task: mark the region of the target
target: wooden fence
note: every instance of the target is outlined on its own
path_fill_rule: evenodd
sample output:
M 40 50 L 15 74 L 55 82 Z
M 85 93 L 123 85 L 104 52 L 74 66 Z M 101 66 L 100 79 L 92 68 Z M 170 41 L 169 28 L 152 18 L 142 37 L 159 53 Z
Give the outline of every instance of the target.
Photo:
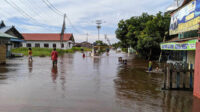
M 193 90 L 193 86 L 194 72 L 193 65 L 191 64 L 192 65 L 186 64 L 178 64 L 172 65 L 174 64 L 169 64 L 165 66 L 164 75 L 163 90 L 180 90 L 191 91 Z
M 0 64 L 5 64 L 6 62 L 6 45 L 0 45 Z

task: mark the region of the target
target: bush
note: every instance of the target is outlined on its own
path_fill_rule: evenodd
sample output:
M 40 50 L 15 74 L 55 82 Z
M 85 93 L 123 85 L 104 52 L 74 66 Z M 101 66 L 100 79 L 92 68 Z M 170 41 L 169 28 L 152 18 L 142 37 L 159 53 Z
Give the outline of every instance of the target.
M 31 55 L 36 56 L 45 57 L 46 56 L 50 56 L 52 51 L 53 51 L 53 49 L 47 48 L 32 48 L 32 50 L 33 54 Z M 65 53 L 72 53 L 77 51 L 81 51 L 81 49 L 84 49 L 84 51 L 91 51 L 91 49 L 87 48 L 78 47 L 74 47 L 72 49 L 62 50 L 64 49 L 59 49 L 55 50 L 57 51 L 59 55 L 61 55 Z M 15 48 L 17 49 L 12 49 L 12 52 L 15 53 L 21 53 L 27 56 L 28 56 L 28 48 Z

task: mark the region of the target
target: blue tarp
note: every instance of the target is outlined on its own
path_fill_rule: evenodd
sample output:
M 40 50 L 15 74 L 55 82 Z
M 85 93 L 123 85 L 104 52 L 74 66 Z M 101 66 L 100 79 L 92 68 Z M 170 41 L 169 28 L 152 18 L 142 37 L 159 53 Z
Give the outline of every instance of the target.
M 10 39 L 11 42 L 24 42 L 24 40 L 18 39 Z

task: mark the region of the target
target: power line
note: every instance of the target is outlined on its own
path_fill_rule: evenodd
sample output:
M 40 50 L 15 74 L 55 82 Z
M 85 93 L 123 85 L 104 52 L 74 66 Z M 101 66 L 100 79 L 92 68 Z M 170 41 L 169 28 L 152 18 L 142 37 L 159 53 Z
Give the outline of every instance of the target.
M 28 13 L 22 9 L 16 4 L 13 2 L 7 0 L 3 0 L 10 5 L 12 7 L 18 11 L 22 16 L 26 18 L 27 17 L 31 19 L 31 20 L 36 22 L 42 25 L 41 23 L 36 20 L 36 19 L 29 15 L 29 13 Z M 60 13 L 63 13 L 57 9 L 57 8 L 52 5 L 54 4 L 52 4 L 47 0 L 46 1 L 44 0 L 41 1 L 51 10 L 56 14 L 60 16 L 64 16 Z M 68 21 L 70 25 L 74 30 L 75 31 L 78 33 L 80 33 L 80 31 L 75 27 L 74 26 L 68 16 L 66 16 Z M 32 10 L 34 13 L 38 13 L 36 12 Z M 22 0 L 18 1 L 20 2 Z M 29 3 L 28 0 L 27 2 Z M 44 23 L 43 25 L 45 25 Z
M 66 16 L 70 25 L 74 30 L 75 31 L 78 33 L 80 33 L 80 32 L 77 28 L 76 30 L 76 26 L 75 28 L 68 16 Z
M 49 0 L 44 1 L 46 0 L 42 0 L 44 4 L 45 3 L 48 7 L 50 9 L 55 13 L 61 16 L 63 16 L 63 12 L 62 12 L 55 7 L 54 5 L 49 2 Z M 78 28 L 74 27 L 74 26 L 68 16 L 66 16 L 67 19 L 70 25 L 74 30 L 75 31 L 78 33 L 80 33 L 80 31 L 76 29 Z
M 60 16 L 63 16 L 63 14 L 61 14 L 54 10 L 56 9 L 52 8 L 52 6 L 48 4 L 45 0 L 42 0 L 42 1 L 46 6 L 47 4 L 47 7 L 55 13 Z
M 24 1 L 20 0 L 18 1 L 19 0 L 15 0 L 19 2 L 19 3 L 23 4 L 24 7 L 28 9 L 29 9 L 33 6 L 30 4 L 31 3 L 27 1 L 26 4 Z M 32 10 L 28 12 L 33 12 L 34 14 L 35 15 L 41 18 L 42 18 L 40 14 L 37 14 L 39 13 L 35 10 L 31 9 Z
M 61 14 L 63 14 L 63 12 L 62 12 L 56 8 L 53 4 L 48 1 L 50 0 L 46 0 L 50 5 L 52 7 L 58 12 Z
M 41 12 L 44 12 L 40 10 L 42 8 L 47 5 L 45 4 L 43 5 L 38 2 L 37 2 L 34 0 L 26 0 L 28 4 L 29 3 L 32 7 L 32 4 L 37 4 L 37 7 L 40 7 L 38 8 L 33 8 L 37 10 L 37 14 L 40 13 L 41 14 Z M 49 16 L 48 14 L 44 13 L 42 13 L 42 15 L 46 15 L 44 16 L 48 18 L 57 17 L 55 16 Z M 56 15 L 58 14 L 52 13 Z M 39 16 L 42 18 L 43 18 L 43 17 Z M 38 4 L 39 4 L 39 5 L 38 6 Z M 32 8 L 32 10 L 33 10 L 33 9 Z M 39 11 L 39 12 L 38 13 L 38 11 Z
M 22 9 L 17 5 L 13 2 L 9 2 L 8 0 L 3 0 L 7 2 L 5 3 L 7 3 L 12 7 L 17 10 L 18 10 L 21 15 L 26 16 L 32 20 L 38 23 L 39 23 L 37 20 L 32 17 Z
M 42 23 L 37 21 L 36 19 L 29 15 L 29 13 L 28 13 L 21 8 L 16 4 L 10 1 L 6 0 L 3 0 L 13 8 L 17 10 L 24 18 L 28 18 L 33 22 L 31 23 L 36 23 L 45 27 L 47 27 L 47 25 L 48 24 L 44 24 Z M 48 26 L 52 26 L 53 25 L 48 25 Z M 22 0 L 20 0 L 20 1 L 21 1 Z

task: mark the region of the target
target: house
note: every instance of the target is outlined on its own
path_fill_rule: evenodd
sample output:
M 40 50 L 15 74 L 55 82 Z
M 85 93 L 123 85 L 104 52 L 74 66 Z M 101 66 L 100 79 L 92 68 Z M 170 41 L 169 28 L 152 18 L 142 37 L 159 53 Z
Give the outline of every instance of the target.
M 178 62 L 187 63 L 194 66 L 193 67 L 195 72 L 194 75 L 194 96 L 200 98 L 200 68 L 199 70 L 200 64 L 200 41 L 199 37 L 200 31 L 200 4 L 200 0 L 183 0 L 183 2 L 177 6 L 180 6 L 175 8 L 170 8 L 171 18 L 170 28 L 169 32 L 170 36 L 172 39 L 165 42 L 161 43 L 161 50 L 167 54 L 168 54 L 168 59 L 172 62 Z
M 74 38 L 73 34 L 64 34 L 63 39 L 63 41 L 61 41 L 61 37 L 59 33 L 25 33 L 21 34 L 23 35 L 25 42 L 23 42 L 23 47 L 31 47 L 48 48 L 52 48 L 65 49 L 69 49 L 73 47 L 74 43 Z
M 9 44 L 12 42 L 9 40 L 14 39 L 18 38 L 4 33 L 0 32 L 0 64 L 5 64 L 6 62 L 6 56 L 10 54 L 7 53 L 10 53 L 10 49 L 9 46 L 10 48 Z
M 6 26 L 4 22 L 5 21 L 1 21 L 0 26 L 0 32 L 5 33 L 12 36 L 17 37 L 17 38 L 9 40 L 11 41 L 11 45 L 10 43 L 11 47 L 11 48 L 15 48 L 22 47 L 22 43 L 24 40 L 22 39 L 24 39 L 22 35 L 15 27 L 16 26 Z
M 81 47 L 92 48 L 93 45 L 90 43 L 86 41 L 83 42 L 79 43 L 76 43 L 75 46 L 77 47 Z
M 168 54 L 168 60 L 173 61 L 186 63 L 190 64 L 195 65 L 195 57 L 196 43 L 198 39 L 198 34 L 200 15 L 200 11 L 197 9 L 200 8 L 200 0 L 185 0 L 178 5 L 180 7 L 178 7 L 173 10 L 171 10 L 171 21 L 170 26 L 169 33 L 172 39 L 167 41 L 163 43 L 161 43 L 161 50 L 167 54 Z

